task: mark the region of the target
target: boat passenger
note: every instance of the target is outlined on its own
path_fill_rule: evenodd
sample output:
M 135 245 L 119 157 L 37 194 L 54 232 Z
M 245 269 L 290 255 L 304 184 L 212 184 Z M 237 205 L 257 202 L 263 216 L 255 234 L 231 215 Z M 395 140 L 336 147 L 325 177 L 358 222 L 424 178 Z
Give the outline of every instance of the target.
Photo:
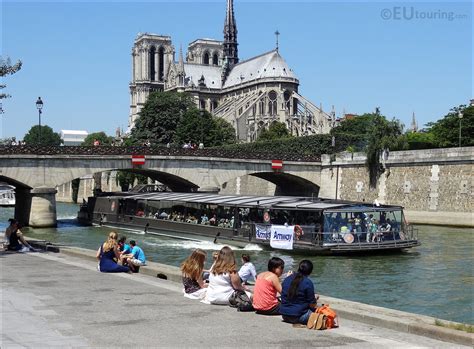
M 206 225 L 209 223 L 209 219 L 207 215 L 204 213 L 201 217 L 201 224 Z
M 19 251 L 23 252 L 28 251 L 36 251 L 25 239 L 20 229 L 21 227 L 18 221 L 14 219 L 9 219 L 10 225 L 6 229 L 5 234 L 5 238 L 7 245 L 7 250 L 14 251 Z
M 205 303 L 227 305 L 229 305 L 229 298 L 237 291 L 245 291 L 245 290 L 241 283 L 240 277 L 236 270 L 236 263 L 234 253 L 230 247 L 224 246 L 220 251 L 217 259 L 211 270 L 209 278 L 209 285 L 206 294 Z M 247 294 L 250 299 L 250 293 Z
M 134 240 L 130 240 L 130 245 L 132 249 L 131 253 L 126 255 L 122 255 L 121 260 L 122 258 L 122 263 L 127 263 L 132 271 L 133 272 L 138 272 L 140 266 L 142 266 L 146 265 L 146 258 L 144 253 L 142 249 L 138 246 L 137 246 L 135 241 Z
M 254 265 L 252 264 L 250 260 L 250 256 L 247 254 L 242 254 L 241 259 L 243 264 L 238 272 L 239 276 L 243 285 L 247 284 L 248 280 L 252 279 L 256 281 L 257 275 L 256 270 Z
M 268 261 L 268 271 L 260 273 L 257 277 L 254 290 L 253 301 L 253 306 L 257 314 L 268 315 L 280 315 L 280 310 L 281 302 L 277 297 L 277 293 L 282 293 L 282 287 L 279 279 L 283 273 L 284 267 L 284 262 L 281 258 L 273 257 Z
M 307 260 L 303 260 L 299 263 L 299 267 L 297 272 L 287 277 L 283 282 L 282 287 L 280 312 L 285 322 L 294 323 L 307 324 L 309 318 L 314 311 L 315 311 L 317 298 L 314 292 L 314 286 L 309 277 L 313 269 L 313 265 L 311 261 Z
M 183 287 L 183 292 L 185 297 L 193 299 L 202 299 L 205 297 L 207 285 L 203 279 L 203 273 L 204 265 L 206 257 L 206 252 L 201 249 L 195 249 L 192 253 L 181 265 Z
M 130 272 L 130 269 L 128 267 L 117 264 L 116 260 L 120 260 L 120 255 L 119 246 L 117 240 L 118 236 L 116 232 L 110 232 L 107 240 L 100 247 L 97 252 L 96 257 L 99 262 L 99 271 L 106 273 Z

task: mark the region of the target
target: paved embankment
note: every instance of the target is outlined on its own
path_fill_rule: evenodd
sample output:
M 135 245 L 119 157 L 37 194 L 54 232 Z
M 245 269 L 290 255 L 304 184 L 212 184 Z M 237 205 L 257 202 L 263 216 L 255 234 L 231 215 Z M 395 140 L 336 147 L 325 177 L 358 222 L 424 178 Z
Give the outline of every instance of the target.
M 176 276 L 176 268 L 154 264 L 142 269 L 142 274 L 104 274 L 96 271 L 96 263 L 91 257 L 93 251 L 74 249 L 64 249 L 62 253 L 5 253 L 0 255 L 2 270 L 1 277 L 2 287 L 1 348 L 20 347 L 49 347 L 54 346 L 83 347 L 156 347 L 160 346 L 177 347 L 335 347 L 349 346 L 357 348 L 376 347 L 447 347 L 461 346 L 409 333 L 402 328 L 394 330 L 365 322 L 355 321 L 351 317 L 351 309 L 339 309 L 341 328 L 325 331 L 311 331 L 304 329 L 296 329 L 282 322 L 280 318 L 260 316 L 250 313 L 240 313 L 229 307 L 207 305 L 183 298 L 180 284 L 156 278 L 156 274 L 161 273 L 173 280 Z M 330 299 L 332 305 L 340 307 L 336 300 Z

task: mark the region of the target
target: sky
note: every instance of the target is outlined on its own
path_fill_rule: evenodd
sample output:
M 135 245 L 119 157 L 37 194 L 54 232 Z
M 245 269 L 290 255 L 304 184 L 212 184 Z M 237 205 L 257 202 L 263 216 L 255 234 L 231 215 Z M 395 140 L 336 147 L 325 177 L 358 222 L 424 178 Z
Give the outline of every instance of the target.
M 280 32 L 280 52 L 300 80 L 299 92 L 328 112 L 333 104 L 337 114 L 373 112 L 377 106 L 386 117 L 399 119 L 409 128 L 414 111 L 420 128 L 443 117 L 452 107 L 468 103 L 473 96 L 473 64 L 472 2 L 432 2 L 346 1 L 233 1 L 238 29 L 239 56 L 242 61 L 275 48 L 275 30 Z M 1 4 L 1 56 L 23 61 L 23 67 L 19 72 L 3 79 L 11 98 L 2 100 L 3 113 L 0 117 L 0 138 L 15 137 L 20 140 L 30 128 L 39 122 L 35 102 L 40 95 L 44 103 L 42 123 L 50 126 L 57 132 L 63 129 L 72 130 L 103 131 L 112 135 L 118 127 L 127 129 L 129 109 L 129 84 L 131 77 L 131 49 L 138 32 L 170 35 L 177 52 L 181 44 L 185 52 L 188 44 L 198 38 L 212 38 L 222 40 L 226 0 L 200 1 L 52 1 L 48 2 L 3 0 Z

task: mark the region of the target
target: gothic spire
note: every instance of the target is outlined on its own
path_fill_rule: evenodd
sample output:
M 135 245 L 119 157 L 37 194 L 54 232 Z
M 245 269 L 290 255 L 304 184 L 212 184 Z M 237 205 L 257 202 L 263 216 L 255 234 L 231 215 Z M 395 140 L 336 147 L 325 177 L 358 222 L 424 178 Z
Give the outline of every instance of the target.
M 224 27 L 224 56 L 227 60 L 230 68 L 234 65 L 238 63 L 239 59 L 238 56 L 237 29 L 236 22 L 234 16 L 233 0 L 227 0 L 227 6 L 226 17 Z
M 185 73 L 184 64 L 182 48 L 182 46 L 180 46 L 179 58 L 178 65 L 178 73 L 184 74 Z

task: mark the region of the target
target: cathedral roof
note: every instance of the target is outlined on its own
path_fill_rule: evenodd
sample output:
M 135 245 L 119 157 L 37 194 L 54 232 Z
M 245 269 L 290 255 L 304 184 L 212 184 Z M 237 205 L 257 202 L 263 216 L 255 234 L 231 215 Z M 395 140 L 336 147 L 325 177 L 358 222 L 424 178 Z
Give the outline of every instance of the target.
M 268 78 L 285 78 L 298 79 L 294 73 L 289 67 L 286 62 L 276 49 L 264 54 L 248 59 L 237 64 L 233 67 L 224 84 L 223 88 L 227 88 L 231 87 L 254 80 Z
M 197 64 L 185 63 L 184 67 L 186 78 L 191 80 L 187 83 L 190 84 L 192 83 L 197 86 L 200 78 L 204 75 L 206 87 L 213 89 L 222 89 L 221 72 L 221 68 L 218 66 L 205 65 Z

